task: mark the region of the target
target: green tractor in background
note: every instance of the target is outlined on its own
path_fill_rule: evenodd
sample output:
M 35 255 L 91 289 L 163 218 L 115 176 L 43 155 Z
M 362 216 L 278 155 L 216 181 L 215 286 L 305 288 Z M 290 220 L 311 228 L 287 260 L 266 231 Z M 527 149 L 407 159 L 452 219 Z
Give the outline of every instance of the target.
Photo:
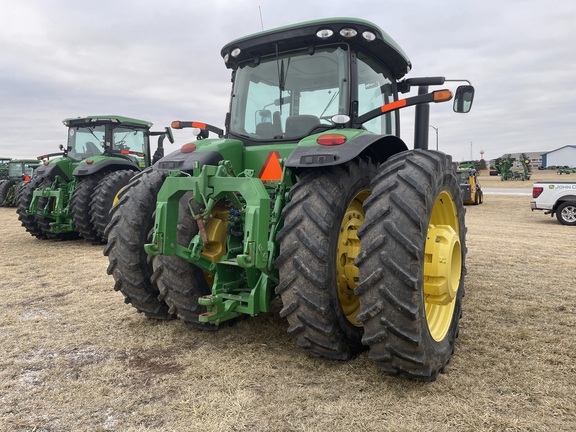
M 0 157 L 0 180 L 4 179 L 8 179 L 8 164 L 11 159 L 12 158 L 8 158 Z
M 47 159 L 44 165 L 38 168 L 35 175 L 18 196 L 17 209 L 22 226 L 32 235 L 40 239 L 68 239 L 81 237 L 93 243 L 106 243 L 105 229 L 109 219 L 109 211 L 119 190 L 137 173 L 148 167 L 164 156 L 163 141 L 166 136 L 173 142 L 172 130 L 168 128 L 160 132 L 150 132 L 151 122 L 120 116 L 107 115 L 64 119 L 63 124 L 68 127 L 68 146 L 60 146 L 61 152 L 41 156 L 37 159 Z M 150 150 L 150 136 L 158 136 L 158 146 L 153 157 Z
M 8 162 L 8 175 L 6 180 L 0 180 L 0 206 L 16 206 L 17 196 L 20 190 L 30 179 L 33 175 L 35 170 L 41 165 L 41 162 L 36 159 L 13 159 Z
M 197 328 L 212 330 L 236 318 L 271 311 L 274 298 L 282 300 L 280 315 L 288 320 L 288 331 L 309 355 L 342 360 L 353 357 L 367 347 L 380 370 L 423 380 L 434 380 L 452 356 L 462 305 L 466 256 L 464 211 L 458 178 L 450 156 L 428 149 L 429 103 L 450 101 L 454 94 L 446 89 L 429 92 L 428 88 L 445 84 L 445 77 L 403 78 L 412 66 L 405 53 L 382 29 L 364 20 L 339 18 L 308 22 L 257 33 L 228 43 L 221 51 L 225 64 L 232 72 L 232 98 L 224 130 L 202 122 L 174 121 L 172 128 L 194 128 L 198 139 L 185 145 L 133 179 L 119 195 L 119 203 L 112 208 L 105 253 L 109 258 L 108 270 L 126 301 L 150 318 L 169 319 L 177 317 Z M 411 151 L 400 137 L 400 108 L 416 106 L 415 148 Z M 454 111 L 468 112 L 472 104 L 474 88 L 464 84 L 455 91 Z M 416 87 L 419 94 L 401 100 L 398 95 Z

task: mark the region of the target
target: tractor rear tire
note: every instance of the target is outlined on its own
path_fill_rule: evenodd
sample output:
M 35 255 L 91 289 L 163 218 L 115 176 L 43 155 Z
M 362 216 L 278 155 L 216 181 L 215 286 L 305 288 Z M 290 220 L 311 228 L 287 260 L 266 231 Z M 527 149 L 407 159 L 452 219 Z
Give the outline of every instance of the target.
M 136 173 L 134 170 L 121 170 L 112 172 L 107 175 L 97 184 L 91 197 L 90 208 L 91 223 L 100 239 L 106 241 L 105 231 L 106 227 L 110 221 L 110 210 L 119 191 L 129 183 Z
M 76 229 L 82 238 L 90 242 L 96 244 L 105 242 L 104 238 L 99 234 L 91 219 L 91 205 L 92 195 L 100 182 L 108 173 L 102 171 L 90 175 L 80 180 L 72 195 L 70 203 L 70 213 Z
M 125 301 L 149 318 L 161 320 L 175 319 L 175 316 L 168 311 L 168 305 L 162 300 L 157 299 L 160 293 L 158 287 L 151 279 L 153 272 L 153 267 L 152 263 L 155 258 L 146 253 L 143 246 L 151 241 L 153 230 L 157 195 L 166 175 L 158 171 L 153 171 L 149 169 L 136 175 L 127 186 L 119 194 L 119 202 L 110 210 L 110 221 L 105 232 L 108 242 L 104 249 L 104 255 L 108 256 L 109 262 L 107 273 L 113 276 L 115 281 L 114 289 L 121 292 L 125 296 Z
M 151 280 L 158 285 L 160 296 L 169 306 L 169 311 L 188 324 L 204 330 L 217 330 L 219 326 L 211 324 L 199 322 L 199 314 L 206 312 L 206 307 L 198 305 L 198 299 L 202 296 L 210 294 L 211 290 L 201 269 L 178 256 L 158 255 L 153 264 L 154 272 Z M 188 192 L 180 199 L 177 229 L 177 243 L 187 247 L 192 239 L 198 232 L 198 227 L 188 208 L 188 202 L 192 197 L 192 193 Z
M 360 270 L 361 282 L 356 289 L 362 307 L 358 318 L 364 325 L 363 342 L 370 347 L 370 357 L 382 371 L 425 381 L 433 381 L 450 360 L 458 334 L 464 290 L 465 260 L 466 251 L 464 210 L 457 176 L 452 166 L 451 157 L 439 152 L 418 150 L 399 153 L 384 163 L 372 183 L 372 194 L 365 202 L 366 220 L 357 233 L 361 239 L 361 251 L 356 261 Z
M 363 333 L 362 325 L 355 319 L 361 305 L 353 292 L 358 282 L 358 271 L 353 262 L 360 249 L 356 233 L 364 218 L 362 204 L 370 192 L 370 181 L 377 171 L 377 166 L 368 158 L 358 158 L 342 165 L 303 172 L 298 182 L 290 191 L 291 199 L 282 212 L 284 224 L 277 237 L 280 253 L 274 264 L 279 269 L 280 281 L 275 291 L 281 298 L 283 306 L 279 314 L 287 319 L 289 324 L 288 333 L 296 337 L 298 346 L 306 350 L 309 355 L 339 360 L 349 359 L 365 349 L 361 341 Z
M 0 183 L 0 206 L 7 206 L 9 205 L 8 200 L 8 196 L 11 186 L 11 182 L 8 180 L 1 180 Z
M 28 232 L 33 236 L 39 239 L 43 240 L 47 238 L 47 236 L 38 224 L 34 215 L 29 215 L 26 213 L 29 208 L 32 201 L 34 189 L 35 191 L 43 181 L 43 177 L 33 177 L 30 181 L 23 186 L 19 192 L 17 199 L 17 210 L 18 218 L 25 229 Z

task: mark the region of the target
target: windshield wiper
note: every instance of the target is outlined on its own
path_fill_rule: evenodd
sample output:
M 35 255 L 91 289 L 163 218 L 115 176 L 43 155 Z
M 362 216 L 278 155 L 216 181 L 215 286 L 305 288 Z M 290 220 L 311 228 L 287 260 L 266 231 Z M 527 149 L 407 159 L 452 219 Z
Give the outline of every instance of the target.
M 283 91 L 285 90 L 285 86 L 286 80 L 291 58 L 288 58 L 286 68 L 285 70 L 284 65 L 284 60 L 280 61 L 278 47 L 278 42 L 275 46 L 276 52 L 276 58 L 278 74 L 279 97 L 280 105 L 280 114 L 282 114 L 282 109 Z
M 324 109 L 319 117 L 321 118 L 323 117 L 325 113 L 338 95 L 339 95 L 340 90 L 336 91 Z

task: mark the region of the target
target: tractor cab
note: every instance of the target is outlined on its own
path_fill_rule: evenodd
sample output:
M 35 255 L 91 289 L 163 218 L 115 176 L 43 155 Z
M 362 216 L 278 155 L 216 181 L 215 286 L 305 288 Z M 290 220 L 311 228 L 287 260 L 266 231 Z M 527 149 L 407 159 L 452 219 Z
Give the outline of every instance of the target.
M 383 31 L 369 22 L 356 19 L 327 19 L 285 27 L 244 37 L 228 43 L 221 52 L 227 67 L 233 70 L 233 86 L 230 111 L 226 126 L 230 137 L 241 140 L 248 145 L 268 143 L 297 142 L 308 136 L 336 128 L 360 129 L 378 135 L 399 136 L 399 114 L 397 109 L 408 104 L 393 105 L 398 101 L 398 92 L 408 92 L 411 86 L 443 85 L 444 78 L 422 78 L 400 81 L 411 68 L 411 63 L 401 48 Z M 474 88 L 465 85 L 457 93 L 454 109 L 459 112 L 469 111 Z M 429 101 L 439 102 L 453 97 L 450 91 Z M 419 121 L 428 121 L 420 115 Z
M 128 160 L 137 165 L 140 169 L 150 165 L 150 155 L 149 130 L 152 124 L 146 121 L 117 116 L 94 116 L 86 118 L 67 119 L 62 122 L 68 127 L 68 140 L 65 154 L 74 161 L 79 161 L 100 156 L 117 156 Z
M 26 160 L 19 160 L 13 160 L 9 162 L 8 174 L 10 181 L 27 181 L 33 176 L 34 172 L 41 164 L 38 160 L 34 159 Z

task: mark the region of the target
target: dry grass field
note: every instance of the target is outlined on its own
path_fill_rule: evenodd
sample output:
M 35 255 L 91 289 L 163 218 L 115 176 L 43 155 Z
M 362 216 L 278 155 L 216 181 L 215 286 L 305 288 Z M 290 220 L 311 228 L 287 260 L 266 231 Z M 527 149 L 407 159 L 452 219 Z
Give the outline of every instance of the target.
M 460 335 L 452 361 L 436 382 L 425 384 L 381 375 L 364 354 L 347 363 L 307 358 L 286 333 L 287 323 L 276 314 L 260 315 L 214 333 L 199 332 L 176 321 L 158 322 L 147 320 L 113 291 L 113 279 L 106 274 L 107 262 L 100 247 L 80 241 L 64 242 L 38 241 L 20 228 L 14 209 L 0 207 L 0 288 L 0 431 L 419 431 L 572 431 L 576 429 L 576 324 L 575 251 L 576 228 L 561 225 L 553 218 L 529 210 L 529 195 L 487 195 L 481 206 L 467 206 L 468 248 L 466 286 Z M 537 172 L 530 182 L 500 182 L 498 178 L 481 177 L 483 187 L 531 187 L 533 181 L 557 174 Z

